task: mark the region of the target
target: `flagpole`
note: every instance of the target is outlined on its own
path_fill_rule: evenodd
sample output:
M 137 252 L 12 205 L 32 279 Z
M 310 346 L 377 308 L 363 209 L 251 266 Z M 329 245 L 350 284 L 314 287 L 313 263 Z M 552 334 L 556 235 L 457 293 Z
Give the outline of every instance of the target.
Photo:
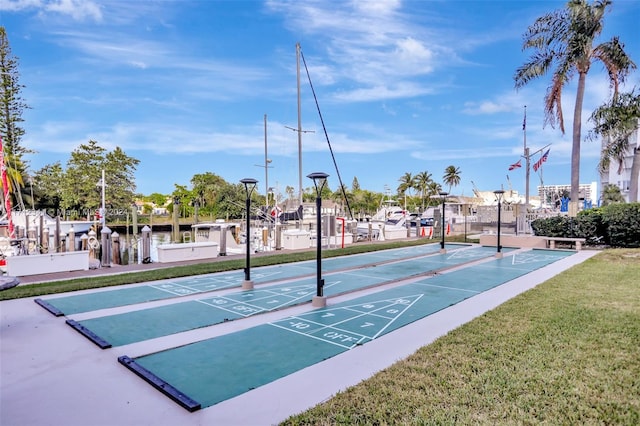
M 524 153 L 526 165 L 525 180 L 526 178 L 525 199 L 525 211 L 528 211 L 529 207 L 530 199 L 529 185 L 530 179 L 530 159 L 529 150 L 527 146 L 526 139 L 526 104 L 524 107 L 523 131 Z

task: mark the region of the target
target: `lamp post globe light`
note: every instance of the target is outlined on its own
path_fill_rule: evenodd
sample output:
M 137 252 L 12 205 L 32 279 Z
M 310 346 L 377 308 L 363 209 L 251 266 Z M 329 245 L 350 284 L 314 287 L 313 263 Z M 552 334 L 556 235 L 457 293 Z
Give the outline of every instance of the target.
M 442 253 L 446 253 L 445 246 L 445 208 L 446 198 L 448 194 L 448 192 L 446 192 L 442 191 L 438 193 L 441 198 L 442 202 L 442 215 L 441 244 L 440 242 L 441 246 L 440 252 Z
M 324 297 L 323 292 L 324 281 L 322 278 L 321 253 L 322 237 L 321 214 L 321 207 L 322 201 L 321 197 L 323 188 L 326 184 L 326 180 L 329 175 L 322 172 L 315 172 L 306 176 L 313 180 L 316 193 L 316 217 L 317 221 L 316 228 L 316 239 L 317 257 L 316 261 L 317 277 L 316 287 L 317 287 L 316 295 L 312 299 L 312 306 L 317 307 L 322 307 L 326 306 L 326 297 Z
M 242 284 L 242 289 L 253 289 L 253 283 L 250 277 L 250 256 L 251 244 L 250 221 L 251 196 L 256 187 L 258 180 L 251 178 L 244 178 L 239 181 L 244 184 L 246 196 L 246 237 L 245 241 L 246 247 L 246 264 L 244 271 L 245 278 Z
M 497 248 L 496 257 L 501 258 L 502 256 L 502 250 L 501 252 L 502 247 L 500 242 L 501 226 L 501 203 L 503 195 L 505 191 L 503 190 L 495 190 L 494 193 L 498 203 L 497 208 L 498 206 L 497 219 Z

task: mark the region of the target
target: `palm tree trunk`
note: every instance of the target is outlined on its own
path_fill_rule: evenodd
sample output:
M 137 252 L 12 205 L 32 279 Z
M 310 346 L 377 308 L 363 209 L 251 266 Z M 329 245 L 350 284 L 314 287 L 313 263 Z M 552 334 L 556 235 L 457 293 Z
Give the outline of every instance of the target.
M 633 150 L 634 150 L 634 154 L 632 162 L 631 172 L 630 179 L 629 198 L 629 202 L 638 202 L 638 187 L 640 176 L 640 147 L 636 146 Z
M 570 198 L 569 215 L 574 217 L 577 213 L 579 200 L 580 170 L 581 127 L 581 118 L 586 80 L 586 72 L 580 72 L 579 75 L 574 113 L 573 126 L 572 157 L 571 155 L 571 183 Z

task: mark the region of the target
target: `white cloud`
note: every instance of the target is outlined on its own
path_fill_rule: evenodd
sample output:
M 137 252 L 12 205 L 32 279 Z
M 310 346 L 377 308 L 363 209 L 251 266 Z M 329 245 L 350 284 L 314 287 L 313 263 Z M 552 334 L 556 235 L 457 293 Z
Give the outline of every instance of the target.
M 102 14 L 100 6 L 94 2 L 89 0 L 57 0 L 55 1 L 45 2 L 43 6 L 45 11 L 50 12 L 54 12 L 69 16 L 78 21 L 82 21 L 86 19 L 91 19 L 97 22 L 102 21 Z
M 410 97 L 433 93 L 429 89 L 416 82 L 415 78 L 434 73 L 443 61 L 458 61 L 457 56 L 446 43 L 434 35 L 434 31 L 423 23 L 418 24 L 412 16 L 401 13 L 401 1 L 353 1 L 348 3 L 281 1 L 267 2 L 267 9 L 284 15 L 288 26 L 292 27 L 292 31 L 305 33 L 319 39 L 326 39 L 326 54 L 323 60 L 332 63 L 330 70 L 336 75 L 332 80 L 323 80 L 330 84 L 348 81 L 352 89 L 334 94 L 332 98 L 343 101 L 361 101 Z
M 463 112 L 470 115 L 495 114 L 495 113 L 512 111 L 514 106 L 503 103 L 497 103 L 493 101 L 484 101 L 479 103 L 475 102 L 466 102 Z
M 0 4 L 0 10 L 16 12 L 31 9 L 41 8 L 43 5 L 43 0 L 3 0 Z
M 41 16 L 51 13 L 69 16 L 77 21 L 91 20 L 98 22 L 102 21 L 103 16 L 101 8 L 96 2 L 89 0 L 3 0 L 0 4 L 0 10 L 13 11 L 13 12 L 33 10 Z

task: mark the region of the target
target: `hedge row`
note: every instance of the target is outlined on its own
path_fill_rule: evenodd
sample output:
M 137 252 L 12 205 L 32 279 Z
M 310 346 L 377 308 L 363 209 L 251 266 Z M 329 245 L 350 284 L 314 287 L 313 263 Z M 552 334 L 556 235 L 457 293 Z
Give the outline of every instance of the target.
M 572 237 L 585 238 L 588 245 L 603 244 L 613 247 L 640 248 L 640 203 L 629 203 L 625 204 L 614 204 L 582 211 L 575 218 L 560 216 L 535 220 L 531 224 L 534 234 L 539 236 Z

